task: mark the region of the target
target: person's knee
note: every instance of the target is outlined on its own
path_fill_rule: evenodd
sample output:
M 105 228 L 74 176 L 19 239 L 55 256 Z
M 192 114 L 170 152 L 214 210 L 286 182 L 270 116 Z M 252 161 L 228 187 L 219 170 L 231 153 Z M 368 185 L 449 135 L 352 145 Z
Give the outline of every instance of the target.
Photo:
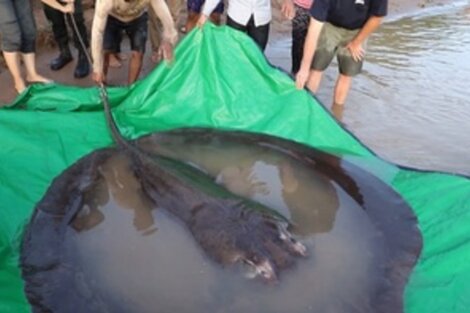
M 351 81 L 353 77 L 354 76 L 350 75 L 341 73 L 338 76 L 338 81 L 346 83 L 352 82 Z
M 21 50 L 21 37 L 19 36 L 7 36 L 4 34 L 3 33 L 2 40 L 2 50 L 6 52 L 16 52 Z
M 307 88 L 311 91 L 315 93 L 317 91 L 320 84 L 323 72 L 324 71 L 315 70 L 311 70 L 310 73 L 307 83 Z
M 2 50 L 6 52 L 15 52 L 20 51 L 21 47 L 21 31 L 19 25 L 16 21 L 14 17 L 11 17 L 0 24 L 0 28 L 1 34 L 0 38 L 2 45 Z
M 34 19 L 31 13 L 31 16 L 25 15 L 23 19 L 19 20 L 20 29 L 21 35 L 21 53 L 30 53 L 35 52 L 36 44 L 36 25 Z
M 36 32 L 34 28 L 30 29 L 24 30 L 22 38 L 21 51 L 23 53 L 31 53 L 35 52 L 36 44 Z
M 338 56 L 339 71 L 341 75 L 348 77 L 353 77 L 359 74 L 362 70 L 363 64 L 363 60 L 358 61 L 354 60 L 352 56 L 350 54 L 346 53 L 339 53 Z

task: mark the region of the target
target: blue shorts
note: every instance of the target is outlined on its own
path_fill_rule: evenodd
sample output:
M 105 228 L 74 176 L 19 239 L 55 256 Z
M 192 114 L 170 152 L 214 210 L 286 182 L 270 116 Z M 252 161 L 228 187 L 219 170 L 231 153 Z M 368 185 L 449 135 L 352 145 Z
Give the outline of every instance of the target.
M 202 7 L 203 6 L 205 1 L 203 0 L 188 0 L 187 3 L 187 7 L 188 11 L 189 11 L 197 13 L 201 13 Z M 224 10 L 224 5 L 223 1 L 220 1 L 212 13 L 218 13 L 222 14 Z

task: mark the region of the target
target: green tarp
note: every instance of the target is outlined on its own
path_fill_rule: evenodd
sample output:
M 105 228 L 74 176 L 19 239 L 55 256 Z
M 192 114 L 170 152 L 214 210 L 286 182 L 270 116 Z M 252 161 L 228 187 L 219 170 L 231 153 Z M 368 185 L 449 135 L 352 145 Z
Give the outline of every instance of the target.
M 146 78 L 127 88 L 109 88 L 109 94 L 114 114 L 123 133 L 131 139 L 147 133 L 181 127 L 198 126 L 239 129 L 266 133 L 305 143 L 328 152 L 342 154 L 381 178 L 401 194 L 410 204 L 418 217 L 424 241 L 422 253 L 404 294 L 406 313 L 468 313 L 470 308 L 470 180 L 464 177 L 432 172 L 423 172 L 401 168 L 381 160 L 338 124 L 324 107 L 308 92 L 296 90 L 292 79 L 285 73 L 271 66 L 254 43 L 243 34 L 227 28 L 208 25 L 202 30 L 193 31 L 179 45 L 176 52 L 176 61 L 169 66 L 162 64 Z M 22 232 L 37 202 L 42 196 L 54 177 L 81 157 L 98 148 L 111 145 L 112 141 L 107 129 L 98 90 L 56 85 L 33 85 L 10 106 L 0 111 L 0 312 L 29 312 L 30 308 L 25 297 L 17 261 Z

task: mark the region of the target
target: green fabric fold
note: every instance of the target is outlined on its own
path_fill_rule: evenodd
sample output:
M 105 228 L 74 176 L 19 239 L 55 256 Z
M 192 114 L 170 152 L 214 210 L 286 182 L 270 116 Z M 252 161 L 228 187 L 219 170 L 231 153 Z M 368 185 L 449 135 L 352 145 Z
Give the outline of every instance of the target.
M 244 34 L 225 27 L 206 25 L 203 30 L 195 29 L 177 47 L 174 62 L 161 64 L 145 78 L 128 87 L 109 88 L 108 92 L 114 115 L 124 135 L 131 139 L 152 132 L 184 127 L 201 126 L 225 129 L 238 129 L 275 135 L 307 144 L 331 153 L 340 154 L 376 175 L 401 194 L 410 204 L 418 217 L 424 240 L 423 252 L 410 280 L 404 296 L 406 312 L 415 313 L 429 312 L 465 313 L 470 306 L 470 246 L 470 180 L 462 176 L 400 168 L 379 158 L 334 120 L 328 111 L 306 90 L 296 90 L 292 77 L 270 65 L 254 42 Z M 24 295 L 18 258 L 22 232 L 36 205 L 54 178 L 78 159 L 96 149 L 112 145 L 97 88 L 82 88 L 57 85 L 32 85 L 9 106 L 0 110 L 0 312 L 29 312 L 30 308 Z

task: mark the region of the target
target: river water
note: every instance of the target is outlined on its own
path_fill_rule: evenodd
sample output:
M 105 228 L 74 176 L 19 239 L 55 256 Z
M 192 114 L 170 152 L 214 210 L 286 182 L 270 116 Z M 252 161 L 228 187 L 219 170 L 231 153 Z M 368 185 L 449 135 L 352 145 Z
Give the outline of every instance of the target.
M 470 51 L 470 7 L 455 6 L 437 8 L 418 15 L 387 21 L 370 39 L 363 73 L 354 79 L 352 88 L 342 114 L 342 121 L 352 133 L 379 155 L 385 159 L 398 164 L 424 169 L 470 174 Z M 331 109 L 333 89 L 337 73 L 337 66 L 335 62 L 327 70 L 317 95 L 327 108 Z M 290 49 L 289 39 L 283 39 L 272 44 L 267 54 L 274 64 L 288 69 L 291 61 L 284 58 L 276 58 L 276 54 L 289 55 L 281 50 Z

